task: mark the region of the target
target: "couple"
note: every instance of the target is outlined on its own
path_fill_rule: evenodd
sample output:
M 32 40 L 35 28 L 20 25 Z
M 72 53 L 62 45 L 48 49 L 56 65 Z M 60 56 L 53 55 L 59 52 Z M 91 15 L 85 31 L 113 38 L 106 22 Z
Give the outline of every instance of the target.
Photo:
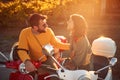
M 35 66 L 31 63 L 31 60 L 35 60 L 36 61 L 40 59 L 40 61 L 44 64 L 48 64 L 52 66 L 53 67 L 55 66 L 53 61 L 48 57 L 44 56 L 44 54 L 42 52 L 42 47 L 45 45 L 50 43 L 54 47 L 65 50 L 70 50 L 70 56 L 71 58 L 70 63 L 74 64 L 74 68 L 77 69 L 85 68 L 89 66 L 90 60 L 87 56 L 90 56 L 92 52 L 91 51 L 91 47 L 86 35 L 87 31 L 87 24 L 83 16 L 76 14 L 71 15 L 67 23 L 68 25 L 68 27 L 67 27 L 70 32 L 70 44 L 68 43 L 63 43 L 57 40 L 54 33 L 51 28 L 49 28 L 46 21 L 47 17 L 47 16 L 41 14 L 35 13 L 30 16 L 29 21 L 28 21 L 31 27 L 28 27 L 22 30 L 19 37 L 19 44 L 18 48 L 27 49 L 24 51 L 25 50 L 20 50 L 19 49 L 18 54 L 20 58 L 25 64 L 26 70 L 30 72 L 31 72 L 36 70 Z M 46 71 L 45 70 L 43 67 L 41 70 L 41 68 L 37 70 L 40 72 Z M 29 54 L 25 51 L 29 51 L 30 52 Z

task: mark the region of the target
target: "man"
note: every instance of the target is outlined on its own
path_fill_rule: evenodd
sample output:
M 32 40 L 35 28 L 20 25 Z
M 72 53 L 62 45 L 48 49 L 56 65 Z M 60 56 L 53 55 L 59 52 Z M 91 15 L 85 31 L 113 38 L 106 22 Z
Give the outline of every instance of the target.
M 39 61 L 37 60 L 41 59 L 39 60 L 44 63 L 49 62 L 51 61 L 49 60 L 48 60 L 46 56 L 45 57 L 43 52 L 42 54 L 42 46 L 43 46 L 50 43 L 52 45 L 57 48 L 63 49 L 64 50 L 68 50 L 69 48 L 69 44 L 67 43 L 62 43 L 56 39 L 56 38 L 53 31 L 52 32 L 51 28 L 48 28 L 48 26 L 46 22 L 47 17 L 41 14 L 40 14 L 34 13 L 36 14 L 32 14 L 29 19 L 29 23 L 31 27 L 26 28 L 21 31 L 19 38 L 19 44 L 18 48 L 20 48 L 28 50 L 30 52 L 29 55 L 26 51 L 20 50 L 19 49 L 18 54 L 20 58 L 25 64 L 26 70 L 30 72 L 31 72 L 37 69 L 35 67 L 31 62 L 31 60 Z

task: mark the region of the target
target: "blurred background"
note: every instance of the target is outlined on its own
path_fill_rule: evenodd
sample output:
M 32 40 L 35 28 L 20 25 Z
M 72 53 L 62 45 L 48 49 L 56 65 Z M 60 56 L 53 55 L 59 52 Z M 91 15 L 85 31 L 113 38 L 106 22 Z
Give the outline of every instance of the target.
M 86 19 L 88 23 L 89 28 L 88 30 L 88 34 L 87 34 L 90 41 L 92 43 L 93 40 L 101 36 L 109 37 L 113 39 L 116 43 L 117 49 L 115 57 L 119 58 L 118 59 L 117 65 L 113 67 L 113 76 L 114 80 L 119 80 L 120 78 L 120 70 L 119 72 L 120 64 L 120 35 L 119 37 L 120 31 L 120 0 L 0 0 L 0 51 L 4 53 L 5 55 L 9 56 L 9 53 L 11 49 L 11 46 L 17 41 L 18 41 L 19 34 L 21 30 L 22 29 L 29 26 L 29 25 L 27 22 L 28 16 L 33 13 L 37 12 L 48 16 L 48 18 L 47 22 L 50 28 L 51 27 L 53 29 L 56 35 L 62 35 L 69 39 L 69 36 L 66 27 L 66 23 L 68 19 L 71 14 L 75 13 L 83 15 Z M 7 79 L 7 77 L 2 79 L 2 77 L 5 77 L 4 73 L 9 76 L 10 75 L 5 72 L 10 72 L 11 70 L 5 71 L 8 69 L 2 69 L 0 68 L 0 79 L 5 80 Z M 2 73 L 3 76 L 1 76 Z

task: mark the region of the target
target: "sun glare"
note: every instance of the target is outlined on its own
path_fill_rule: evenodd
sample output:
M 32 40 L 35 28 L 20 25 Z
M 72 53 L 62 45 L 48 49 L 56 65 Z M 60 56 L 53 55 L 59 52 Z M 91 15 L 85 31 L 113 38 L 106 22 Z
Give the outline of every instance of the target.
M 106 37 L 102 35 L 101 37 L 100 35 L 100 38 L 104 38 Z

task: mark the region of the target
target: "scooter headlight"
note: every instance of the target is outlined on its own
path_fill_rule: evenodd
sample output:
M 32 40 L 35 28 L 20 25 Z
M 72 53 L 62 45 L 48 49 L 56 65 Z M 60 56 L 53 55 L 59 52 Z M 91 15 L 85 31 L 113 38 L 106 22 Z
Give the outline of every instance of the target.
M 23 63 L 22 62 L 19 66 L 19 71 L 22 73 L 28 73 L 25 69 L 25 64 Z

